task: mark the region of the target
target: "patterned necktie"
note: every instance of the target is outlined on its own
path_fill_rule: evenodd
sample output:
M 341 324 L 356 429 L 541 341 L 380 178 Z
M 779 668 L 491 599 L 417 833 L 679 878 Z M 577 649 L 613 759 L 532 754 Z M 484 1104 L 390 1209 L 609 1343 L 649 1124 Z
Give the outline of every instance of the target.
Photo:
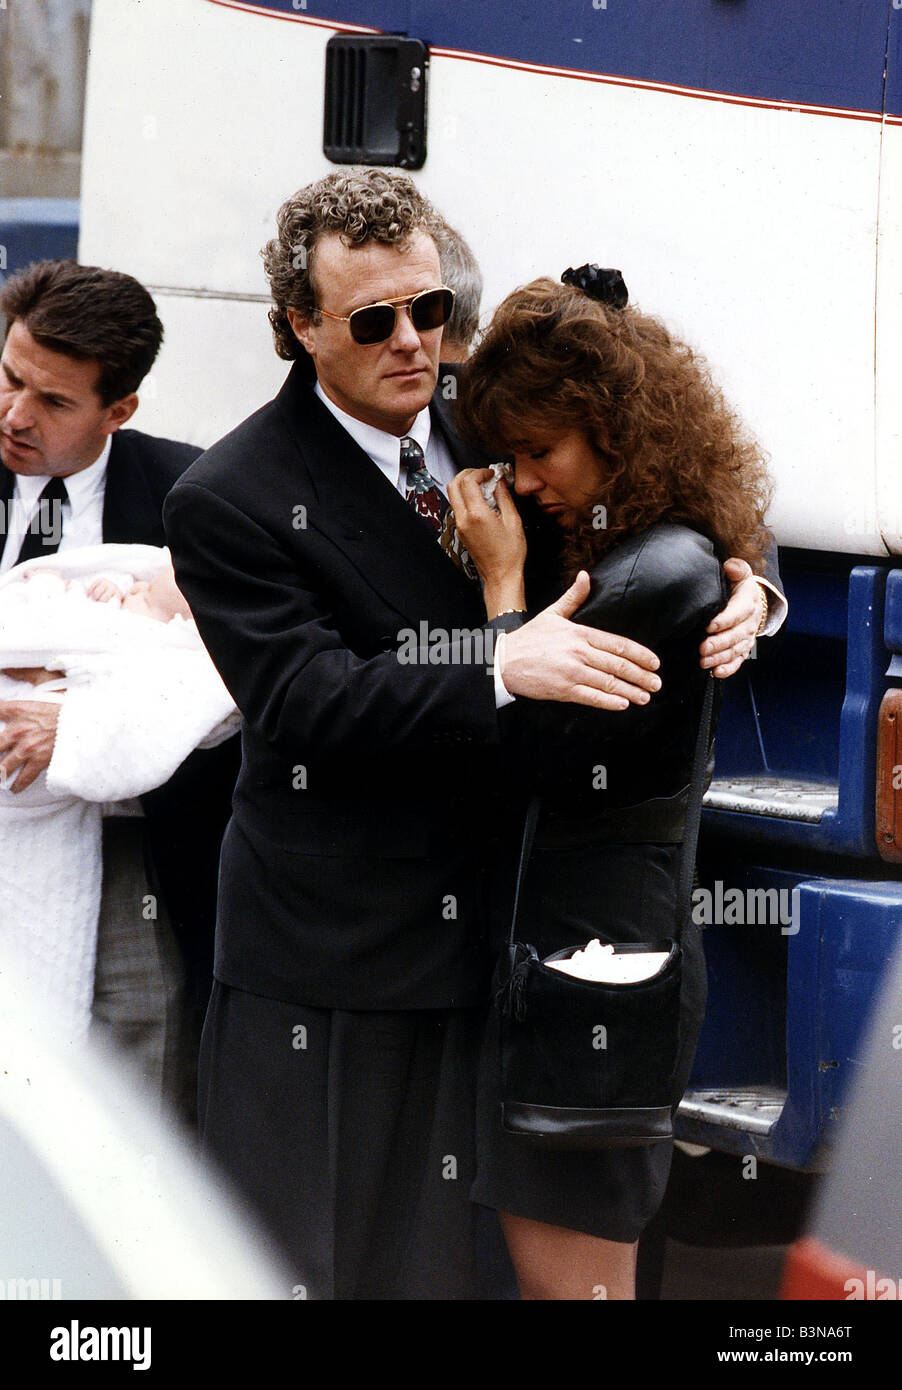
M 62 506 L 70 501 L 63 478 L 54 477 L 46 484 L 39 497 L 37 505 L 22 542 L 16 564 L 54 554 L 58 550 L 62 533 Z
M 426 519 L 436 532 L 440 534 L 450 504 L 441 491 L 436 480 L 428 471 L 422 447 L 412 438 L 405 436 L 400 440 L 400 459 L 402 467 L 406 470 L 406 500 L 419 515 Z
M 400 441 L 400 458 L 402 467 L 406 470 L 406 501 L 436 532 L 441 547 L 453 562 L 472 580 L 478 580 L 478 574 L 466 550 L 462 545 L 454 524 L 453 510 L 434 477 L 428 472 L 422 447 L 412 438 L 405 436 Z

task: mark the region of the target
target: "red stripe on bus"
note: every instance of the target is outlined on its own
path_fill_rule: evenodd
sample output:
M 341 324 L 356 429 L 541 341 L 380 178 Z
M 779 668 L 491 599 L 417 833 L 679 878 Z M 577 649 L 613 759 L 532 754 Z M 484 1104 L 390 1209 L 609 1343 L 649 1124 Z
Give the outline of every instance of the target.
M 258 15 L 264 15 L 271 18 L 306 24 L 313 27 L 326 28 L 333 31 L 368 34 L 376 34 L 382 31 L 365 26 L 348 24 L 305 16 L 301 13 L 293 14 L 271 10 L 252 3 L 242 3 L 242 0 L 206 0 L 210 3 Z

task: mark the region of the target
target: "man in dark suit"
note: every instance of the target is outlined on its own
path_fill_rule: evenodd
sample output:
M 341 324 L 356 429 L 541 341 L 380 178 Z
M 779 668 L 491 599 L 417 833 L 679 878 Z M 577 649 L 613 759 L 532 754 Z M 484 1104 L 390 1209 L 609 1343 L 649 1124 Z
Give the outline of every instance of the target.
M 278 396 L 207 452 L 175 486 L 163 510 L 177 574 L 206 644 L 243 715 L 243 761 L 221 863 L 214 986 L 201 1049 L 200 1115 L 204 1141 L 252 1200 L 291 1258 L 303 1293 L 316 1298 L 459 1298 L 473 1295 L 471 1205 L 475 1060 L 487 980 L 483 873 L 498 815 L 499 708 L 517 696 L 571 700 L 620 709 L 658 687 L 652 654 L 633 643 L 567 621 L 586 594 L 580 581 L 550 609 L 500 640 L 485 625 L 482 596 L 456 560 L 443 491 L 456 470 L 474 464 L 433 395 L 448 301 L 442 290 L 433 211 L 408 178 L 372 170 L 335 173 L 302 190 L 279 210 L 279 234 L 264 250 L 275 306 L 270 315 L 278 353 L 295 364 Z
M 150 294 L 130 276 L 67 262 L 41 262 L 9 278 L 0 295 L 0 307 L 8 324 L 0 374 L 0 572 L 24 559 L 102 541 L 163 546 L 162 503 L 173 483 L 200 451 L 192 446 L 122 428 L 138 406 L 137 390 L 158 352 L 163 332 Z M 189 758 L 169 784 L 134 804 L 115 806 L 104 819 L 104 882 L 99 927 L 93 1025 L 127 1050 L 153 1089 L 184 1101 L 188 1112 L 192 1068 L 189 1017 L 203 1003 L 204 929 L 208 956 L 218 847 L 228 807 L 228 774 L 235 750 Z M 0 765 L 14 792 L 24 790 L 50 764 L 60 705 L 21 699 L 0 704 Z M 179 1000 L 184 968 L 172 935 L 172 927 L 188 946 L 190 1006 Z M 183 834 L 189 817 L 195 828 L 190 841 Z

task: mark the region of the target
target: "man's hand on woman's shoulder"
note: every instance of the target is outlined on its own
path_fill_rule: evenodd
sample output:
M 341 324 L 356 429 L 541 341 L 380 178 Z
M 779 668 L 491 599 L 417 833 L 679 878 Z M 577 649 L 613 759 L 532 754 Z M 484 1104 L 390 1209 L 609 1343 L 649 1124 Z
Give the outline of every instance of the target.
M 572 702 L 606 710 L 625 710 L 630 703 L 645 704 L 662 683 L 655 672 L 660 662 L 652 651 L 629 639 L 570 621 L 570 617 L 588 598 L 590 586 L 589 575 L 583 570 L 562 597 L 516 631 L 505 634 L 500 670 L 503 683 L 509 694 L 533 699 Z

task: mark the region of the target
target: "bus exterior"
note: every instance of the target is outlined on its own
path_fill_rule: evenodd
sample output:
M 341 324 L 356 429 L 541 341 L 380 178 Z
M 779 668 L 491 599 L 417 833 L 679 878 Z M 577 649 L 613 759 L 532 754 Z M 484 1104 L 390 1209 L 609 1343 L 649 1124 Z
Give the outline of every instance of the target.
M 327 43 L 333 35 L 404 34 L 426 45 L 414 79 L 426 92 L 425 158 L 412 176 L 472 245 L 485 272 L 487 312 L 515 285 L 589 260 L 621 268 L 634 298 L 705 352 L 731 400 L 768 450 L 777 487 L 772 516 L 790 608 L 789 624 L 728 682 L 718 741 L 716 778 L 707 796 L 695 910 L 706 923 L 710 1008 L 677 1132 L 687 1141 L 798 1168 L 819 1167 L 859 1052 L 863 1023 L 902 918 L 902 482 L 902 12 L 900 0 L 630 0 L 547 0 L 540 5 L 454 0 L 94 0 L 81 207 L 80 259 L 128 270 L 152 288 L 167 330 L 164 351 L 142 394 L 140 426 L 207 445 L 273 395 L 285 371 L 271 347 L 260 249 L 287 194 L 334 167 L 322 152 Z

